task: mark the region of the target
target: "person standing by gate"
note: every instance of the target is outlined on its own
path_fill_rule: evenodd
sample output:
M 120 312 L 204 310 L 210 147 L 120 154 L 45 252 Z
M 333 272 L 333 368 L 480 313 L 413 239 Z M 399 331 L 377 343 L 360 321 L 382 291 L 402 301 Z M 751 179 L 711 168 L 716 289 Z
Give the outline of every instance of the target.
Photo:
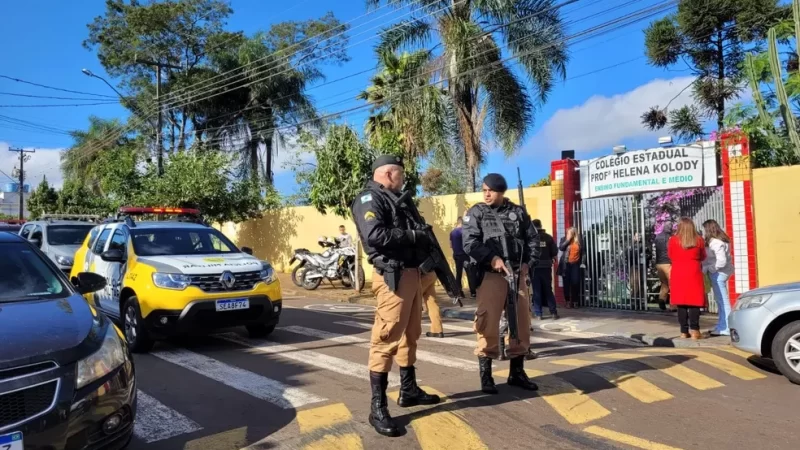
M 558 269 L 558 273 L 562 278 L 563 290 L 566 306 L 568 308 L 578 307 L 580 300 L 580 292 L 582 273 L 582 269 L 585 265 L 586 250 L 583 242 L 575 227 L 569 227 L 566 232 L 566 236 L 562 238 L 559 244 L 559 250 L 561 253 Z
M 666 306 L 669 296 L 669 286 L 672 264 L 669 258 L 667 250 L 668 243 L 673 234 L 673 230 L 674 226 L 672 221 L 668 221 L 663 224 L 662 230 L 655 238 L 655 266 L 661 285 L 659 293 L 659 308 L 666 311 Z
M 429 256 L 431 242 L 425 232 L 419 231 L 415 216 L 397 205 L 404 182 L 404 165 L 401 157 L 385 155 L 378 157 L 372 166 L 373 178 L 356 197 L 351 208 L 361 242 L 370 262 L 374 267 L 372 291 L 378 301 L 370 340 L 369 363 L 371 394 L 371 410 L 368 420 L 378 434 L 394 437 L 401 434 L 400 428 L 389 414 L 387 396 L 388 376 L 394 358 L 400 367 L 401 386 L 397 402 L 400 407 L 439 404 L 440 397 L 428 394 L 418 387 L 415 375 L 417 341 L 421 335 L 422 296 L 421 285 L 422 274 L 419 267 Z
M 698 234 L 694 222 L 690 219 L 685 217 L 680 219 L 676 234 L 669 239 L 668 246 L 668 255 L 672 264 L 670 281 L 671 303 L 678 307 L 678 316 L 682 338 L 690 337 L 696 340 L 702 338 L 699 327 L 700 308 L 704 307 L 706 302 L 705 287 L 702 264 L 706 257 L 705 242 Z
M 532 286 L 534 311 L 534 315 L 537 320 L 541 320 L 543 315 L 543 302 L 546 301 L 553 321 L 559 319 L 557 311 L 555 298 L 552 286 L 552 274 L 553 264 L 558 255 L 558 248 L 552 236 L 547 233 L 542 227 L 541 221 L 538 218 L 532 221 L 534 227 L 538 230 L 539 236 L 539 246 L 541 252 L 537 266 L 533 269 Z
M 492 375 L 492 359 L 499 359 L 500 320 L 509 294 L 510 286 L 504 275 L 518 273 L 517 293 L 510 293 L 517 298 L 516 310 L 518 339 L 509 339 L 507 354 L 510 359 L 510 368 L 507 384 L 529 390 L 537 390 L 538 386 L 529 379 L 524 370 L 524 362 L 530 345 L 530 299 L 524 287 L 531 268 L 537 264 L 539 253 L 538 235 L 524 209 L 505 198 L 504 194 L 507 190 L 507 183 L 503 176 L 498 174 L 489 174 L 484 178 L 482 187 L 484 202 L 470 208 L 464 218 L 464 250 L 476 264 L 482 275 L 478 277 L 477 302 L 474 325 L 477 336 L 477 346 L 475 350 L 479 363 L 481 390 L 485 393 L 498 394 Z M 504 259 L 508 260 L 511 266 L 506 265 Z
M 464 252 L 463 243 L 463 219 L 459 217 L 455 228 L 450 232 L 450 241 L 455 263 L 455 273 L 457 284 L 462 287 L 462 272 L 466 271 L 467 278 L 470 294 L 472 298 L 476 298 L 476 290 L 474 277 L 472 271 L 472 266 L 469 262 L 469 256 Z
M 734 272 L 730 252 L 730 239 L 715 220 L 708 220 L 703 223 L 704 233 L 709 251 L 703 265 L 704 272 L 708 273 L 716 302 L 718 307 L 718 323 L 715 328 L 708 333 L 713 336 L 730 335 L 727 319 L 731 312 L 731 307 L 727 283 L 729 278 Z

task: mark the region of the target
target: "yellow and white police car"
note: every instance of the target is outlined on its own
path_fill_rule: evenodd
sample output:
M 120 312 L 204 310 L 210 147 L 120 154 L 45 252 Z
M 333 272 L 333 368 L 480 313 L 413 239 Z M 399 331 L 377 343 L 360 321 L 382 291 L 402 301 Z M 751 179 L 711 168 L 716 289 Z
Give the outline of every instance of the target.
M 198 210 L 181 208 L 126 208 L 120 208 L 117 217 L 93 228 L 75 255 L 71 277 L 76 277 L 79 272 L 94 272 L 107 278 L 107 288 L 85 296 L 92 305 L 121 323 L 130 348 L 136 352 L 147 352 L 152 348 L 154 341 L 179 334 L 204 333 L 221 328 L 245 326 L 252 336 L 266 336 L 273 331 L 278 322 L 282 308 L 282 297 L 280 283 L 271 265 L 254 257 L 248 249 L 239 249 L 219 231 L 203 223 Z M 133 221 L 133 217 L 142 215 L 171 216 L 171 220 Z

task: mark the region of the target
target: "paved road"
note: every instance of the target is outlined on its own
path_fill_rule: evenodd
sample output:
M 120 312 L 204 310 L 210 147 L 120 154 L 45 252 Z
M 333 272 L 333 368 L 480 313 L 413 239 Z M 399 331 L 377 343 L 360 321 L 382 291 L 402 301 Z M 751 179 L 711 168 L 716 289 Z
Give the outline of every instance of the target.
M 417 367 L 420 385 L 447 398 L 442 405 L 404 410 L 391 402 L 390 411 L 408 429 L 404 436 L 392 439 L 378 436 L 367 423 L 369 397 L 366 362 L 368 331 L 372 317 L 371 308 L 357 305 L 327 305 L 316 299 L 287 299 L 280 328 L 267 339 L 252 340 L 242 331 L 234 330 L 214 336 L 158 345 L 151 354 L 135 356 L 140 395 L 135 437 L 129 448 L 134 450 L 199 449 L 207 450 L 268 449 L 529 449 L 706 449 L 729 448 L 795 449 L 796 398 L 800 390 L 780 376 L 752 365 L 741 352 L 730 349 L 653 349 L 620 339 L 557 333 L 535 333 L 531 343 L 542 358 L 527 362 L 528 373 L 541 387 L 537 394 L 506 387 L 501 377 L 508 363 L 495 362 L 500 395 L 487 396 L 480 394 L 470 321 L 446 322 L 447 339 L 421 339 Z M 390 393 L 398 390 L 397 368 L 390 380 Z

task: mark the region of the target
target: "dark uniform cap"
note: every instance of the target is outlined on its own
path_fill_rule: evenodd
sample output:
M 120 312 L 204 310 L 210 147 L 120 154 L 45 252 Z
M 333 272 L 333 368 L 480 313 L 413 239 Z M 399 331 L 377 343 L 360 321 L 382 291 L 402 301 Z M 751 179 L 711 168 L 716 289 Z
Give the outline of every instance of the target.
M 378 157 L 372 165 L 372 170 L 374 171 L 383 166 L 388 165 L 396 165 L 404 168 L 404 165 L 402 157 L 391 155 L 383 155 Z
M 483 178 L 483 183 L 490 189 L 496 192 L 500 192 L 502 193 L 506 192 L 508 187 L 505 179 L 502 175 L 495 173 L 490 173 Z

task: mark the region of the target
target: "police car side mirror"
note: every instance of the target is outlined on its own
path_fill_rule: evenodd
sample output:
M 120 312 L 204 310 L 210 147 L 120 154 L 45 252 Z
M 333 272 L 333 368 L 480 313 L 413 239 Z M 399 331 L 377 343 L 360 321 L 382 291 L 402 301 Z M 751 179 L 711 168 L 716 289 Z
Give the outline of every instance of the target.
M 252 256 L 253 255 L 253 251 L 252 248 L 248 247 L 242 247 L 241 250 L 242 252 Z
M 42 243 L 41 239 L 37 238 L 33 238 L 29 239 L 29 242 L 39 248 L 41 248 Z
M 109 249 L 101 254 L 100 257 L 103 261 L 110 262 L 124 262 L 124 255 L 122 251 L 118 249 Z
M 95 273 L 87 272 L 80 272 L 73 281 L 74 286 L 79 293 L 83 295 L 101 290 L 105 287 L 107 282 L 104 277 Z

